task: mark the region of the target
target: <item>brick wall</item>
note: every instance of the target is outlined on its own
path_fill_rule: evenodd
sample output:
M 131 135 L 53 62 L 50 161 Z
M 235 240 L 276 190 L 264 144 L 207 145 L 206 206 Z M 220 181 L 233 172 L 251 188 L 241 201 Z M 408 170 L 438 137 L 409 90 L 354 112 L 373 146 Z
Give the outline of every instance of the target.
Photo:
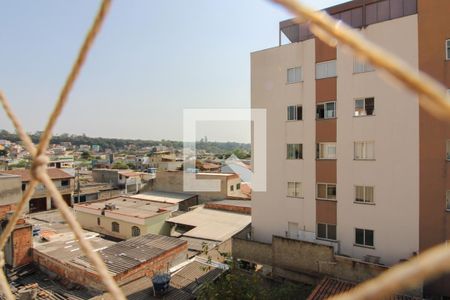
M 16 209 L 16 205 L 14 204 L 8 204 L 4 205 L 0 205 L 0 219 L 3 219 L 6 215 L 8 212 L 13 211 Z
M 45 254 L 34 249 L 33 254 L 33 260 L 42 270 L 56 273 L 57 275 L 70 281 L 84 286 L 88 288 L 104 291 L 106 290 L 101 280 L 97 274 L 78 265 L 70 262 L 64 262 L 53 258 Z M 171 267 L 175 264 L 181 262 L 180 259 L 185 260 L 187 256 L 187 241 L 185 243 L 168 251 L 153 259 L 142 263 L 139 265 L 122 273 L 114 275 L 114 278 L 119 285 L 123 285 L 129 282 L 144 276 L 152 276 L 155 271 L 161 270 L 166 271 L 167 267 Z
M 251 208 L 249 207 L 237 206 L 226 204 L 217 203 L 213 202 L 207 202 L 204 207 L 207 208 L 233 212 L 240 213 L 244 214 L 251 215 Z
M 12 236 L 13 249 L 12 253 L 13 259 L 13 267 L 16 267 L 26 265 L 32 262 L 32 227 L 30 224 L 26 224 L 23 220 L 24 223 L 20 225 L 17 225 L 16 229 L 13 231 Z

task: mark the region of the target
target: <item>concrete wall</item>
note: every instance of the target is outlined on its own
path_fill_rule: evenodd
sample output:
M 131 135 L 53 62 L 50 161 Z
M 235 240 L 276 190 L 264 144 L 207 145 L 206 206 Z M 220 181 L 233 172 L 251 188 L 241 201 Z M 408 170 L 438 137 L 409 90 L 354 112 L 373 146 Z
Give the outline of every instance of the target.
M 102 215 L 92 214 L 77 210 L 75 210 L 75 215 L 78 221 L 84 229 L 96 232 L 121 239 L 128 239 L 132 237 L 132 227 L 136 226 L 140 229 L 141 235 L 149 234 L 149 233 L 169 236 L 170 230 L 170 225 L 165 222 L 171 215 L 170 211 L 164 212 L 144 220 L 144 224 L 134 223 Z M 119 223 L 119 232 L 112 232 L 112 222 L 116 222 Z M 99 218 L 100 220 L 100 225 L 97 224 Z
M 92 176 L 94 181 L 96 182 L 105 183 L 109 183 L 113 185 L 118 185 L 119 181 L 119 179 L 118 170 L 99 169 L 95 169 L 93 170 L 92 171 Z
M 413 93 L 394 85 L 387 84 L 379 71 L 357 74 L 353 74 L 353 55 L 338 47 L 337 71 L 338 75 L 337 95 L 339 100 L 337 114 L 337 236 L 341 246 L 340 253 L 361 259 L 366 255 L 380 256 L 383 264 L 394 264 L 413 255 L 419 251 L 419 115 L 418 97 Z M 372 25 L 361 31 L 364 36 L 399 56 L 414 68 L 418 68 L 418 31 L 417 14 Z M 375 141 L 375 161 L 354 161 L 354 141 Z M 375 116 L 353 117 L 354 107 L 354 98 L 375 97 Z M 356 185 L 374 186 L 374 205 L 354 203 Z M 355 227 L 374 230 L 374 248 L 355 246 Z
M 368 263 L 360 260 L 342 256 L 335 255 L 333 247 L 324 245 L 281 237 L 274 235 L 272 244 L 268 244 L 246 239 L 240 234 L 232 238 L 232 254 L 234 259 L 242 259 L 259 264 L 272 267 L 272 276 L 312 284 L 316 284 L 325 276 L 329 276 L 353 282 L 360 282 L 377 276 L 388 269 L 388 267 L 380 265 Z M 412 295 L 421 295 L 421 289 L 408 291 Z
M 0 205 L 10 204 L 19 202 L 22 196 L 22 184 L 21 177 L 17 176 L 1 175 L 0 178 Z
M 171 192 L 176 192 L 185 193 L 183 186 L 183 171 L 178 171 L 174 172 L 158 172 L 154 181 L 152 189 L 156 191 Z M 229 187 L 227 184 L 226 176 L 218 176 L 213 178 L 211 175 L 197 175 L 197 178 L 201 180 L 205 180 L 209 179 L 214 180 L 219 180 L 221 181 L 220 185 L 221 187 L 219 192 L 192 192 L 198 195 L 199 202 L 203 203 L 207 201 L 220 200 L 227 198 L 229 189 Z M 237 184 L 234 181 L 233 184 Z
M 315 114 L 316 97 L 315 80 L 315 41 L 311 39 L 304 42 L 291 44 L 255 52 L 251 54 L 251 102 L 252 108 L 267 108 L 267 190 L 263 192 L 257 192 L 253 191 L 252 224 L 254 228 L 254 238 L 262 242 L 270 243 L 273 235 L 284 235 L 288 228 L 288 222 L 297 223 L 300 230 L 315 232 L 316 224 L 315 216 L 316 208 L 315 193 L 316 189 L 315 184 L 316 171 L 315 146 L 316 125 Z M 288 143 L 303 143 L 303 159 L 297 160 L 287 160 L 287 147 Z M 289 181 L 302 182 L 304 198 L 293 198 L 287 197 L 287 185 Z M 287 121 L 287 109 L 288 105 L 303 105 L 303 121 Z M 287 69 L 302 66 L 303 74 L 303 82 L 287 84 Z

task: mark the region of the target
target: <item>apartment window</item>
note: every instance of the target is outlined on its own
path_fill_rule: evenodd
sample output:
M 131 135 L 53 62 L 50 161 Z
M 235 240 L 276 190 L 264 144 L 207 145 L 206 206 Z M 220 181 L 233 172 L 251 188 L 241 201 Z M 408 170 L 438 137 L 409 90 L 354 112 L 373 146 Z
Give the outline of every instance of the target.
M 26 185 L 27 187 L 26 183 L 22 183 L 22 191 L 25 191 L 26 189 Z
M 450 60 L 450 39 L 447 39 L 446 42 L 446 60 Z
M 320 199 L 332 200 L 336 200 L 336 194 L 337 190 L 336 189 L 336 184 L 330 184 L 322 183 L 318 183 L 317 186 L 317 198 Z
M 370 141 L 357 141 L 359 142 L 354 142 L 354 159 L 357 160 L 371 160 L 375 159 L 374 150 L 374 142 Z
M 240 190 L 240 185 L 242 184 L 238 183 L 236 185 L 236 190 Z
M 320 143 L 316 144 L 316 158 L 319 159 L 336 159 L 336 143 Z
M 361 60 L 356 57 L 354 58 L 353 67 L 353 73 L 357 74 L 358 73 L 362 73 L 375 71 L 375 69 L 370 63 Z
M 112 222 L 112 231 L 114 232 L 118 232 L 120 231 L 120 227 L 119 223 L 115 222 Z
M 354 116 L 367 116 L 374 115 L 374 99 L 375 98 L 372 97 L 368 98 L 364 98 L 356 99 L 355 101 L 355 105 Z
M 374 203 L 374 187 L 372 186 L 355 186 L 355 202 L 362 203 Z
M 99 225 L 101 225 L 101 221 L 99 217 L 97 217 L 97 225 L 101 226 Z
M 132 226 L 131 231 L 132 236 L 135 237 L 139 236 L 140 234 L 140 228 L 136 226 Z
M 295 68 L 291 68 L 287 69 L 287 82 L 288 84 L 301 82 L 303 80 L 302 75 L 302 68 L 300 67 L 293 67 Z
M 373 230 L 365 229 L 355 228 L 355 243 L 356 245 L 372 247 L 374 246 L 374 232 Z
M 450 160 L 450 140 L 447 140 L 446 145 L 446 159 L 449 160 Z
M 230 187 L 230 191 L 234 191 L 234 185 L 231 185 Z
M 335 118 L 336 116 L 336 102 L 334 101 L 330 102 L 323 103 L 316 105 L 316 118 L 319 119 L 326 119 Z
M 319 223 L 317 225 L 317 238 L 322 239 L 336 240 L 336 225 Z
M 332 60 L 330 61 L 318 63 L 316 65 L 316 79 L 321 79 L 325 78 L 334 77 L 336 76 L 336 60 Z
M 287 144 L 287 159 L 302 159 L 302 144 Z
M 287 106 L 287 120 L 302 120 L 302 106 L 298 105 Z
M 62 180 L 61 182 L 61 186 L 66 187 L 70 185 L 70 181 L 68 180 Z
M 303 197 L 303 193 L 302 186 L 301 182 L 288 182 L 288 187 L 287 185 L 288 190 L 287 195 L 289 197 L 294 197 L 299 198 Z

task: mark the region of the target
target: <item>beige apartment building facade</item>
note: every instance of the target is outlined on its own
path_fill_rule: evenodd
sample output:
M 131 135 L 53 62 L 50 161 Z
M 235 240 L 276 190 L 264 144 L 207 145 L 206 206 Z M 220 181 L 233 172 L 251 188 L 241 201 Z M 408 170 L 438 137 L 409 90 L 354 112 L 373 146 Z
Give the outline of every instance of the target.
M 358 59 L 345 47 L 330 47 L 311 34 L 307 24 L 296 24 L 291 20 L 280 22 L 280 30 L 291 43 L 251 53 L 252 108 L 267 108 L 267 192 L 253 192 L 252 236 L 256 241 L 271 243 L 274 235 L 324 244 L 333 246 L 337 254 L 389 266 L 408 259 L 433 245 L 444 242 L 450 238 L 450 198 L 449 154 L 450 148 L 450 123 L 436 120 L 419 106 L 421 98 L 386 77 L 381 71 Z M 325 9 L 329 14 L 358 29 L 363 36 L 399 56 L 414 68 L 424 70 L 449 89 L 450 85 L 450 23 L 447 18 L 450 7 L 450 0 L 356 0 Z M 450 295 L 450 281 L 440 280 L 428 286 L 425 292 Z

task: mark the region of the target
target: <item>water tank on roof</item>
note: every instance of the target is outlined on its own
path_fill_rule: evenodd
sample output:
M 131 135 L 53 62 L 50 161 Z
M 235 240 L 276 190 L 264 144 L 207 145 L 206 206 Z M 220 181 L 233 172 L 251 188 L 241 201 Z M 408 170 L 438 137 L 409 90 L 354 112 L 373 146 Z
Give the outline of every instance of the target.
M 170 274 L 166 273 L 161 273 L 153 276 L 152 279 L 154 294 L 156 296 L 165 294 L 168 290 L 169 288 L 169 284 L 171 279 Z

